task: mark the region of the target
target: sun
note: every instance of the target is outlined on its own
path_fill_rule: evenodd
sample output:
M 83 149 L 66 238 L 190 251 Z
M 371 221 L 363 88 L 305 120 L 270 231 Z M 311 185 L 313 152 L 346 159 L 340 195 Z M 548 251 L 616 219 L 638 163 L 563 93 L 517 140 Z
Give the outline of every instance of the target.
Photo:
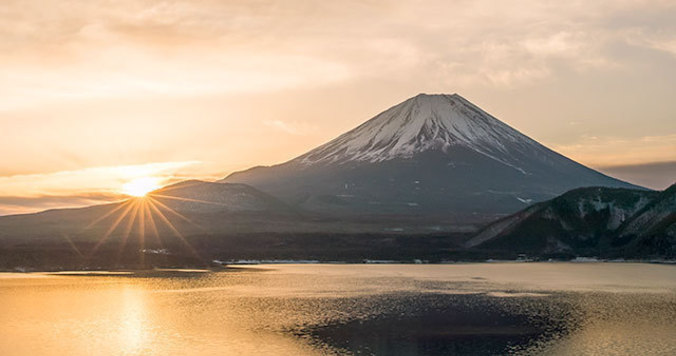
M 137 197 L 143 197 L 148 193 L 161 187 L 160 186 L 159 179 L 154 177 L 139 177 L 141 178 L 136 178 L 126 183 L 122 187 L 122 193 L 132 196 Z

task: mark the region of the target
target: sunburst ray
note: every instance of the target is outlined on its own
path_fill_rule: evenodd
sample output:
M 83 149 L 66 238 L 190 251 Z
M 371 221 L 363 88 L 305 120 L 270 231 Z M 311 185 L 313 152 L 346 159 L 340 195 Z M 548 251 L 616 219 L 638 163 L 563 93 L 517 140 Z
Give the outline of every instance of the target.
M 68 243 L 71 248 L 75 251 L 77 255 L 81 257 L 83 256 L 79 249 L 77 247 L 72 240 L 67 234 L 62 234 L 62 236 Z
M 146 228 L 145 223 L 145 212 L 144 208 L 147 203 L 145 199 L 140 201 L 139 207 L 139 211 L 137 213 L 137 220 L 139 223 L 139 254 L 141 261 L 141 265 L 144 266 L 145 264 L 145 252 L 143 251 L 145 248 L 145 232 Z
M 93 221 L 83 229 L 86 230 L 92 227 L 98 223 L 116 212 L 125 207 L 125 205 L 130 204 L 132 199 L 128 199 L 118 204 L 118 206 Z
M 183 220 L 196 227 L 203 231 L 207 230 L 201 226 L 185 216 L 179 213 L 170 207 L 158 200 L 151 197 L 149 197 L 149 199 L 152 203 L 156 204 L 161 208 L 169 212 Z
M 159 198 L 163 198 L 182 201 L 188 202 L 192 202 L 206 204 L 222 206 L 227 206 L 227 204 L 216 202 L 203 200 L 188 198 L 178 197 L 165 195 L 157 194 L 149 194 L 150 197 L 155 198 L 156 201 L 158 197 Z
M 144 211 L 147 217 L 148 221 L 148 225 L 151 229 L 154 236 L 160 248 L 164 248 L 161 238 L 151 211 L 149 207 L 149 203 L 148 201 L 144 201 Z
M 131 233 L 133 229 L 133 226 L 136 221 L 138 217 L 138 213 L 140 205 L 139 199 L 135 199 L 133 203 L 132 202 L 133 207 L 133 211 L 129 214 L 129 218 L 126 225 L 121 243 L 120 244 L 119 251 L 118 255 L 122 253 Z
M 151 208 L 158 216 L 169 228 L 174 234 L 177 237 L 184 243 L 195 257 L 201 258 L 197 252 L 189 243 L 185 238 L 176 228 L 169 220 L 155 205 L 154 201 L 149 199 L 149 205 Z
M 113 223 L 102 237 L 97 243 L 92 250 L 89 255 L 92 256 L 98 249 L 108 238 L 121 222 L 127 215 L 133 206 L 133 204 L 127 204 L 127 208 L 121 213 L 119 215 Z

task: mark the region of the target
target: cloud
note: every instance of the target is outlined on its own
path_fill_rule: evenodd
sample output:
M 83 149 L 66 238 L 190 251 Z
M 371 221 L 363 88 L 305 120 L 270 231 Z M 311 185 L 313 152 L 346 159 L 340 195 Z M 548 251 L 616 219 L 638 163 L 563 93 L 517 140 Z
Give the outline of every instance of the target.
M 627 37 L 628 43 L 639 46 L 659 51 L 670 55 L 676 57 L 676 33 L 646 33 L 642 31 L 631 31 Z
M 123 185 L 133 179 L 143 177 L 157 177 L 163 185 L 182 179 L 176 174 L 186 167 L 199 164 L 198 160 L 184 162 L 165 162 L 136 165 L 101 167 L 94 167 L 71 171 L 65 171 L 37 174 L 4 176 L 0 176 L 0 211 L 33 212 L 47 208 L 62 206 L 81 206 L 93 203 L 109 202 L 120 199 Z
M 648 157 L 653 161 L 676 161 L 676 134 L 669 134 L 660 136 L 645 136 L 634 138 L 585 135 L 576 142 L 571 144 L 557 145 L 552 146 L 555 150 L 567 156 L 591 166 L 599 166 L 604 167 L 622 165 L 635 165 L 644 163 Z
M 0 34 L 4 39 L 5 54 L 0 56 L 0 76 L 7 85 L 0 85 L 0 92 L 4 99 L 0 109 L 9 110 L 44 103 L 99 98 L 154 96 L 191 96 L 219 93 L 241 93 L 273 91 L 300 86 L 314 86 L 342 80 L 349 74 L 342 64 L 300 52 L 288 51 L 273 45 L 266 46 L 256 36 L 258 26 L 238 28 L 233 22 L 257 22 L 257 17 L 248 6 L 230 6 L 208 2 L 179 1 L 169 5 L 163 2 L 149 2 L 146 7 L 132 1 L 122 1 L 111 4 L 71 2 L 48 5 L 29 1 L 6 5 L 5 23 L 0 29 Z M 233 35 L 233 31 L 241 31 L 240 35 Z
M 669 161 L 667 162 L 658 162 L 629 165 L 622 165 L 603 167 L 598 167 L 599 170 L 605 173 L 618 178 L 653 189 L 661 190 L 665 189 L 671 185 L 676 183 L 676 161 Z
M 68 1 L 50 2 L 27 0 L 7 2 L 1 15 L 0 74 L 4 79 L 0 89 L 4 111 L 42 101 L 58 101 L 121 96 L 187 96 L 214 93 L 248 93 L 323 86 L 363 78 L 399 77 L 412 71 L 441 82 L 480 86 L 512 87 L 540 81 L 557 76 L 562 70 L 613 69 L 628 61 L 609 50 L 613 43 L 624 42 L 674 53 L 674 37 L 668 16 L 657 17 L 664 13 L 676 15 L 676 9 L 669 2 L 603 1 L 593 3 L 525 1 L 496 3 L 492 1 L 429 1 L 423 6 L 414 1 L 390 2 L 382 1 L 308 2 L 302 1 L 268 2 L 190 0 L 142 2 L 123 0 L 112 3 Z M 642 23 L 627 16 L 653 19 Z
M 247 53 L 225 53 L 213 54 L 206 60 L 193 54 L 183 53 L 167 57 L 149 54 L 132 48 L 113 50 L 100 58 L 89 58 L 56 68 L 18 64 L 0 69 L 0 74 L 13 84 L 0 88 L 5 99 L 0 106 L 0 110 L 10 110 L 53 102 L 74 102 L 85 99 L 152 96 L 197 96 L 201 95 L 274 91 L 291 87 L 321 85 L 340 80 L 346 76 L 346 69 L 339 64 L 324 62 L 305 56 L 269 53 L 256 53 L 252 59 Z
M 77 196 L 81 197 L 85 194 L 95 192 L 99 194 L 120 194 L 123 184 L 136 178 L 147 177 L 158 177 L 164 182 L 169 182 L 175 179 L 175 173 L 188 166 L 199 164 L 199 161 L 186 161 L 184 162 L 164 162 L 135 165 L 100 167 L 93 167 L 70 171 L 64 171 L 48 173 L 0 176 L 0 196 L 28 197 L 52 196 L 50 195 L 63 196 L 71 195 L 75 192 Z
M 20 214 L 31 213 L 58 208 L 73 208 L 105 203 L 126 199 L 127 197 L 123 195 L 110 193 L 84 193 L 86 194 L 68 195 L 44 195 L 27 197 L 19 196 L 0 196 L 0 215 Z

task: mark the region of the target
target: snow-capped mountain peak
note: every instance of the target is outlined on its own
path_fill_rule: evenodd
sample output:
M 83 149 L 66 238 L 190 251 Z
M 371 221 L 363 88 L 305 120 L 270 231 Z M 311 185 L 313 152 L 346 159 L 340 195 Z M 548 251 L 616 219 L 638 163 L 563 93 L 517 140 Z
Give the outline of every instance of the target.
M 353 161 L 380 162 L 397 158 L 409 158 L 418 153 L 430 150 L 440 150 L 445 152 L 450 146 L 461 145 L 509 165 L 516 163 L 510 157 L 509 146 L 516 144 L 520 146 L 542 147 L 534 141 L 493 117 L 457 94 L 448 95 L 444 94 L 436 95 L 419 94 L 381 113 L 354 129 L 323 145 L 297 158 L 296 161 L 306 165 L 326 163 L 343 163 Z
M 574 188 L 596 186 L 638 188 L 595 171 L 547 148 L 500 121 L 458 95 L 432 95 L 420 94 L 388 109 L 361 125 L 331 141 L 287 162 L 268 167 L 257 167 L 229 175 L 223 182 L 249 184 L 286 202 L 310 211 L 322 211 L 330 214 L 419 215 L 459 216 L 473 221 L 483 214 L 495 214 L 512 213 L 531 203 L 548 199 Z

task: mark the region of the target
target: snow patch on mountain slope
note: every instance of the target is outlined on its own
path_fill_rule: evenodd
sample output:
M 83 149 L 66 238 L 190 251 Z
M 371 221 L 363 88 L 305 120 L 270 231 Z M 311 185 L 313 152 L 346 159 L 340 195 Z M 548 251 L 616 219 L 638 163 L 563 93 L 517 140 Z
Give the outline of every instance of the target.
M 513 155 L 515 147 L 520 150 L 542 152 L 545 147 L 498 120 L 458 95 L 429 95 L 421 94 L 387 110 L 356 128 L 325 144 L 299 157 L 294 160 L 305 165 L 341 163 L 353 161 L 379 162 L 399 158 L 409 158 L 418 153 L 430 150 L 439 150 L 446 152 L 452 146 L 464 146 L 527 175 L 525 170 L 519 166 L 519 159 Z

